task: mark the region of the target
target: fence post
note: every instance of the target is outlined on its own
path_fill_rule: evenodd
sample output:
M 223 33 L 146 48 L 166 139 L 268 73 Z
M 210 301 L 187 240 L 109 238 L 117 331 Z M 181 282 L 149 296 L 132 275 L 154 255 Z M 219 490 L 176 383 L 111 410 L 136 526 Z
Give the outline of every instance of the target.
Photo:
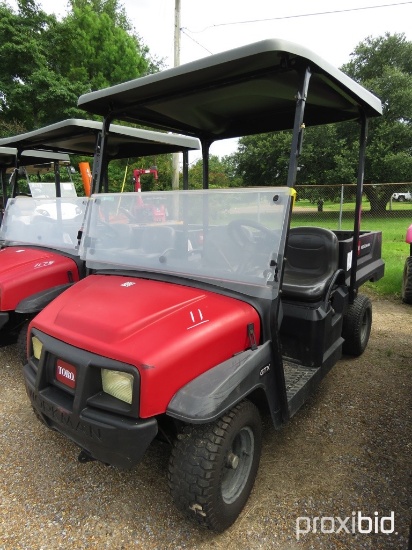
M 341 188 L 341 192 L 340 205 L 339 218 L 338 229 L 341 230 L 342 224 L 343 203 L 344 197 L 344 187 L 342 183 Z

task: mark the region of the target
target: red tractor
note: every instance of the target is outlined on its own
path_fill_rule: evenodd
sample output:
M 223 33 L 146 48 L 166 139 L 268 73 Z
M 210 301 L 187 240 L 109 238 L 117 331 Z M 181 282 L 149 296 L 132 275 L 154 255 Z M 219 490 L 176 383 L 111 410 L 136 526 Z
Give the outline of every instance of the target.
M 138 220 L 145 221 L 164 222 L 167 216 L 167 212 L 164 204 L 157 204 L 153 202 L 152 197 L 145 203 L 140 194 L 138 197 L 138 202 L 134 214 Z M 141 193 L 141 175 L 148 174 L 153 174 L 155 180 L 158 180 L 158 172 L 157 167 L 153 166 L 149 169 L 133 169 L 133 175 L 134 191 Z

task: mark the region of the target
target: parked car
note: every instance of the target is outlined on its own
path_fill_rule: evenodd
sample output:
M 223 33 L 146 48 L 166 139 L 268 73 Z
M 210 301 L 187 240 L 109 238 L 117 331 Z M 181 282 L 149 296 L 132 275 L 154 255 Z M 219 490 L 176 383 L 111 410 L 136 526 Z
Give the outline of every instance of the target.
M 397 192 L 393 193 L 392 198 L 392 200 L 399 202 L 410 201 L 412 200 L 412 196 L 410 192 L 408 191 L 404 191 L 402 192 Z

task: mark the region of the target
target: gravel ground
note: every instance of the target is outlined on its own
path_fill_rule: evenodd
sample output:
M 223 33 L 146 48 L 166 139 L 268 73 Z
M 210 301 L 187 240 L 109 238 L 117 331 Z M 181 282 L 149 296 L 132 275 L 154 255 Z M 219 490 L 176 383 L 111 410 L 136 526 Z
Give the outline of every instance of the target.
M 141 465 L 133 471 L 118 471 L 95 462 L 81 464 L 77 461 L 78 449 L 63 437 L 41 425 L 32 412 L 25 394 L 21 369 L 16 359 L 16 347 L 11 345 L 0 348 L 0 410 L 2 425 L 0 436 L 0 549 L 140 549 L 260 549 L 368 549 L 373 550 L 406 549 L 412 505 L 411 488 L 412 445 L 411 440 L 412 351 L 411 342 L 412 307 L 391 301 L 374 299 L 373 331 L 368 348 L 361 358 L 341 360 L 327 376 L 316 393 L 284 429 L 275 433 L 266 417 L 262 458 L 257 480 L 251 496 L 238 521 L 223 534 L 216 535 L 200 530 L 186 522 L 173 507 L 168 492 L 166 473 L 169 451 L 165 445 L 157 442 L 150 449 Z M 352 523 L 358 512 L 379 522 L 393 513 L 395 533 L 361 533 Z M 313 531 L 314 517 L 324 517 L 323 532 Z M 302 531 L 309 530 L 296 539 L 297 518 Z M 392 530 L 391 520 L 383 520 L 383 529 Z M 368 521 L 364 519 L 360 529 L 368 530 Z M 345 526 L 351 533 L 340 527 L 348 516 Z

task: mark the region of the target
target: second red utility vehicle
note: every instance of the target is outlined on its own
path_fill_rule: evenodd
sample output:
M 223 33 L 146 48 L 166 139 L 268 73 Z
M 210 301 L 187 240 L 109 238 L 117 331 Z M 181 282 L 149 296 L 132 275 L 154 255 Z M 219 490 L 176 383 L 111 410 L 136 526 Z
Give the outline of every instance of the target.
M 32 184 L 32 197 L 14 197 L 8 201 L 0 231 L 2 246 L 0 253 L 0 331 L 17 335 L 22 361 L 26 358 L 27 327 L 30 320 L 54 298 L 64 290 L 82 278 L 86 273 L 84 263 L 79 256 L 79 232 L 83 226 L 87 197 L 77 197 L 73 184 L 60 181 L 60 174 L 57 169 L 55 184 Z M 99 156 L 99 149 L 95 151 L 96 143 L 102 131 L 102 123 L 77 119 L 69 119 L 25 134 L 0 140 L 0 145 L 7 144 L 17 148 L 18 156 L 24 158 L 23 151 L 34 148 L 50 152 L 62 151 L 80 155 Z M 195 149 L 199 147 L 197 139 L 116 125 L 112 125 L 107 141 L 102 179 L 92 191 L 97 192 L 108 189 L 107 166 L 112 159 L 139 157 L 145 155 L 170 153 Z

